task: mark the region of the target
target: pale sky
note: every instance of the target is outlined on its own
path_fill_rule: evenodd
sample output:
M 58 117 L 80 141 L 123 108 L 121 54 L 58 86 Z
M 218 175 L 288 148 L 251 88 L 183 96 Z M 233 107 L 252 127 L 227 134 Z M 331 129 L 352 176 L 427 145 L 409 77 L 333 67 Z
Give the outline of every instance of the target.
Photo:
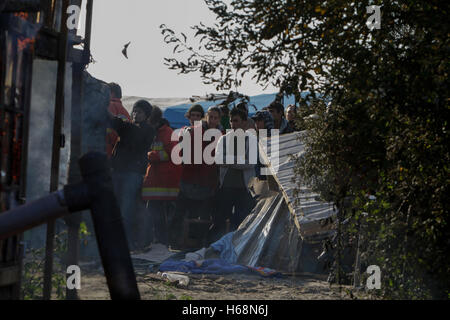
M 106 82 L 118 82 L 122 87 L 124 96 L 139 96 L 152 98 L 173 97 L 189 97 L 193 95 L 202 95 L 216 92 L 214 86 L 206 86 L 202 82 L 199 74 L 180 74 L 176 71 L 168 69 L 163 63 L 163 57 L 172 57 L 172 47 L 165 44 L 159 26 L 165 24 L 176 32 L 183 32 L 187 35 L 193 34 L 190 27 L 202 22 L 207 25 L 214 25 L 214 14 L 209 11 L 203 0 L 94 0 L 91 52 L 96 63 L 89 66 L 88 71 L 94 76 Z M 276 92 L 276 88 L 270 87 L 264 91 L 262 87 L 256 84 L 248 77 L 238 89 L 242 94 L 253 95 Z M 128 51 L 128 60 L 121 54 L 124 44 L 131 42 Z M 84 34 L 84 14 L 82 14 L 80 32 Z

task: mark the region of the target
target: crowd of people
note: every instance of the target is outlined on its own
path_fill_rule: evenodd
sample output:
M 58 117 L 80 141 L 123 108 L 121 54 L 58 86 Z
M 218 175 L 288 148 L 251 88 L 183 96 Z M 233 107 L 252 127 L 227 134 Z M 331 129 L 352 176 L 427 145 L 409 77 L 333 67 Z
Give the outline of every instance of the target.
M 229 110 L 227 101 L 217 106 L 210 107 L 206 113 L 200 104 L 192 104 L 185 116 L 191 124 L 179 130 L 178 141 L 173 139 L 174 130 L 163 116 L 162 110 L 145 100 L 139 100 L 133 105 L 131 117 L 121 103 L 122 94 L 120 86 L 115 83 L 110 83 L 111 99 L 109 108 L 110 126 L 107 133 L 107 154 L 111 161 L 113 184 L 117 200 L 120 207 L 129 244 L 130 250 L 142 249 L 152 243 L 160 243 L 175 249 L 179 249 L 185 246 L 184 228 L 185 218 L 202 222 L 192 226 L 192 231 L 202 245 L 206 246 L 219 239 L 228 232 L 235 230 L 249 214 L 255 205 L 254 197 L 249 189 L 249 183 L 253 177 L 264 179 L 260 174 L 261 163 L 252 164 L 247 161 L 242 164 L 238 161 L 231 164 L 227 161 L 217 161 L 210 163 L 202 159 L 200 163 L 194 160 L 196 144 L 192 144 L 191 160 L 176 165 L 171 158 L 173 149 L 183 139 L 190 138 L 193 142 L 195 132 L 199 130 L 203 136 L 208 129 L 217 129 L 222 135 L 217 139 L 201 139 L 201 155 L 208 148 L 216 159 L 232 156 L 235 160 L 241 156 L 248 160 L 250 146 L 255 143 L 246 136 L 244 154 L 240 154 L 235 143 L 233 151 L 228 146 L 226 137 L 236 130 L 266 129 L 270 136 L 271 129 L 279 129 L 279 135 L 295 131 L 295 122 L 296 106 L 290 105 L 285 111 L 282 104 L 275 101 L 250 117 L 247 103 L 242 102 Z M 138 238 L 138 234 L 150 234 L 146 243 L 142 243 Z M 144 205 L 146 209 L 143 219 L 138 221 L 138 212 Z

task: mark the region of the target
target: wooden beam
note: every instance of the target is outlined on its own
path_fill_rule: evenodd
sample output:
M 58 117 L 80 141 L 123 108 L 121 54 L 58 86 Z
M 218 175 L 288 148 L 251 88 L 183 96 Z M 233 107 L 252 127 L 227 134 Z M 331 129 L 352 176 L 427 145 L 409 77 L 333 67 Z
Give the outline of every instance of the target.
M 7 1 L 5 7 L 2 12 L 10 13 L 11 12 L 37 12 L 41 10 L 41 1 L 39 0 L 16 0 L 12 1 Z
M 59 177 L 61 137 L 63 122 L 65 95 L 65 84 L 68 38 L 68 33 L 66 21 L 68 16 L 66 10 L 69 4 L 69 0 L 63 0 L 61 30 L 59 40 L 57 81 L 56 88 L 56 96 L 53 135 L 53 140 L 50 183 L 50 192 L 54 192 L 58 189 Z M 53 221 L 48 223 L 47 228 L 46 251 L 46 258 L 44 270 L 44 279 L 43 300 L 51 300 L 52 282 L 51 284 L 53 269 L 53 256 L 55 229 L 55 221 Z
M 71 184 L 81 182 L 81 173 L 79 169 L 78 161 L 82 154 L 81 141 L 82 143 L 82 108 L 84 93 L 83 72 L 84 68 L 89 62 L 89 56 L 92 13 L 92 1 L 87 9 L 86 28 L 85 36 L 88 40 L 85 43 L 84 50 L 71 50 L 71 53 L 78 54 L 77 59 L 81 62 L 73 64 L 72 100 L 71 119 L 71 143 L 70 148 L 69 177 L 68 182 Z M 79 234 L 81 219 L 81 213 L 77 213 L 64 218 L 68 228 L 68 242 L 67 265 L 78 265 L 79 261 Z M 79 300 L 78 290 L 66 288 L 66 300 Z M 81 5 L 82 0 L 72 0 L 72 4 Z M 70 35 L 76 34 L 75 31 L 68 34 Z

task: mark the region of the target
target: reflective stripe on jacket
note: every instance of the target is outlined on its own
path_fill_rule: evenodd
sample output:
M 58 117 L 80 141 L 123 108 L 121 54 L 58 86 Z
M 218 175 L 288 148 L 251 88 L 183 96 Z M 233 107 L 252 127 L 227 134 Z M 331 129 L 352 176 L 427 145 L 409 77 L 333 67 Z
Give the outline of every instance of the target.
M 177 144 L 177 141 L 171 141 L 171 137 L 173 131 L 165 121 L 164 124 L 157 130 L 157 134 L 150 152 L 148 152 L 148 159 L 149 163 L 146 174 L 144 178 L 142 193 L 143 200 L 175 200 L 178 195 L 181 173 L 181 166 L 173 163 L 170 158 L 173 147 Z

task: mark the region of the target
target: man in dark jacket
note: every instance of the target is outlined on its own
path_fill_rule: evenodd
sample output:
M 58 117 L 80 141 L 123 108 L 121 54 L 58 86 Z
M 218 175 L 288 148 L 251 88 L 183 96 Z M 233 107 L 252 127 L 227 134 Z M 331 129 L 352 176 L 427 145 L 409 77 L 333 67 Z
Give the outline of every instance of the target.
M 284 107 L 280 102 L 276 101 L 274 101 L 268 106 L 267 107 L 268 110 L 271 114 L 273 118 L 274 122 L 274 129 L 279 129 L 279 135 L 293 132 L 293 130 L 290 126 L 288 121 L 285 119 L 284 114 Z
M 135 228 L 137 205 L 142 186 L 143 176 L 147 167 L 147 154 L 151 147 L 155 134 L 155 130 L 147 123 L 153 108 L 150 103 L 144 100 L 139 100 L 134 104 L 132 114 L 132 123 L 124 121 L 119 118 L 110 116 L 111 127 L 118 133 L 119 140 L 114 148 L 111 160 L 111 164 L 113 171 L 113 180 L 116 196 L 118 200 L 124 222 L 125 230 L 127 234 L 130 250 L 136 249 L 135 240 L 136 231 Z

